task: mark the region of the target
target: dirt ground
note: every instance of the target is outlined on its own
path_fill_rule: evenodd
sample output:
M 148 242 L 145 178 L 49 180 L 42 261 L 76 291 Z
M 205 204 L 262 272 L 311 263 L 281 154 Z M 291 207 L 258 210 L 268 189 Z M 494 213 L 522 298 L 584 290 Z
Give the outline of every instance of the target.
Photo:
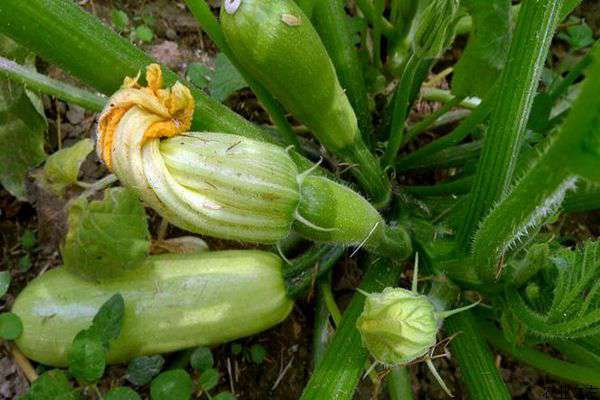
M 298 398 L 311 373 L 311 348 L 314 300 L 298 302 L 291 316 L 283 323 L 267 332 L 239 341 L 246 348 L 259 342 L 267 349 L 268 357 L 259 365 L 233 354 L 229 344 L 214 349 L 216 366 L 223 375 L 218 389 L 233 391 L 240 400 L 276 399 L 289 400 Z M 0 269 L 10 269 L 13 280 L 9 293 L 0 303 L 0 310 L 10 309 L 15 295 L 33 278 L 44 271 L 60 264 L 59 247 L 66 231 L 65 201 L 43 192 L 32 184 L 29 189 L 30 203 L 18 202 L 5 191 L 0 188 Z M 78 3 L 108 23 L 112 8 L 124 9 L 132 19 L 143 10 L 154 17 L 154 41 L 141 46 L 161 62 L 182 73 L 190 62 L 198 62 L 212 68 L 216 51 L 214 44 L 201 32 L 195 20 L 181 2 L 166 0 L 85 0 Z M 581 399 L 581 389 L 563 384 L 498 355 L 496 361 L 515 399 Z M 92 134 L 96 116 L 45 96 L 44 102 L 50 126 L 48 133 L 48 152 L 56 151 L 58 140 L 65 145 Z M 3 345 L 0 351 L 0 399 L 13 399 L 27 390 L 28 382 Z M 600 214 L 594 214 L 562 217 L 552 228 L 572 236 L 574 240 L 598 236 Z M 341 262 L 334 275 L 334 294 L 343 306 L 353 293 L 352 289 L 360 279 L 360 272 L 354 259 Z M 446 399 L 445 395 L 424 365 L 414 365 L 411 369 L 415 399 Z M 251 120 L 262 123 L 267 122 L 267 117 L 247 90 L 227 100 L 229 106 Z M 436 360 L 438 369 L 457 399 L 466 398 L 459 384 L 460 372 L 452 358 Z M 387 399 L 384 389 L 367 379 L 361 383 L 355 399 Z M 600 22 L 600 1 L 586 1 L 579 12 L 587 17 L 589 23 L 598 35 Z M 126 383 L 124 366 L 111 366 L 99 386 L 105 388 Z M 87 181 L 103 176 L 106 172 L 94 156 L 85 162 L 82 174 Z M 20 238 L 26 230 L 34 232 L 37 240 L 34 249 L 26 250 L 20 245 Z M 42 71 L 56 78 L 74 82 L 57 68 L 39 62 Z M 240 245 L 209 240 L 212 249 L 236 247 Z M 175 364 L 181 361 L 181 356 L 167 357 L 167 363 Z M 29 256 L 31 267 L 26 270 L 22 260 L 25 255 Z M 158 218 L 152 218 L 153 234 L 157 232 Z M 180 232 L 172 228 L 167 235 L 176 237 Z M 416 112 L 428 109 L 429 105 L 419 104 Z M 448 57 L 456 56 L 451 52 Z

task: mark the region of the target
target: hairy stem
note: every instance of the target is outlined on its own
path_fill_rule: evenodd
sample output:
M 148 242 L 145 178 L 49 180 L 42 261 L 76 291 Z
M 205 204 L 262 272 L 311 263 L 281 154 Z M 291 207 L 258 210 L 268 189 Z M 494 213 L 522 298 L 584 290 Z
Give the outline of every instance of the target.
M 515 32 L 508 55 L 508 61 L 499 82 L 499 86 L 502 90 L 492 112 L 488 129 L 473 188 L 471 192 L 464 221 L 458 233 L 459 243 L 464 252 L 469 249 L 473 235 L 481 221 L 497 201 L 499 201 L 511 183 L 517 157 L 545 59 L 558 19 L 562 0 L 532 0 L 523 3 Z
M 361 293 L 356 293 L 353 297 L 331 342 L 321 363 L 313 373 L 302 395 L 300 400 L 349 400 L 353 398 L 355 388 L 358 383 L 361 373 L 364 369 L 368 354 L 366 348 L 362 347 L 360 335 L 356 327 L 356 321 L 363 310 L 365 298 Z M 401 270 L 398 266 L 386 259 L 381 259 L 370 264 L 360 286 L 363 291 L 370 292 L 379 291 L 388 286 L 394 285 L 399 277 Z
M 480 333 L 479 328 L 471 311 L 466 311 L 448 318 L 445 322 L 446 331 L 450 335 L 457 335 L 450 343 L 453 356 L 457 360 L 461 372 L 462 380 L 465 385 L 470 399 L 489 399 L 498 400 L 511 398 L 507 388 L 502 379 L 499 372 L 494 363 L 493 355 Z

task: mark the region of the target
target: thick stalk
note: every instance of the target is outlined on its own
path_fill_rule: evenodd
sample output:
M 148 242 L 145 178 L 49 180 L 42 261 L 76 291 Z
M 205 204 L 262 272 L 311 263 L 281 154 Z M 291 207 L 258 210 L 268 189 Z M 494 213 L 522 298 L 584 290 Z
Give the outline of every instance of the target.
M 471 399 L 486 399 L 493 400 L 510 399 L 511 397 L 494 363 L 493 355 L 480 333 L 477 323 L 471 311 L 465 311 L 448 318 L 445 322 L 445 329 L 449 335 L 458 335 L 451 340 L 450 344 L 453 357 L 457 360 L 460 369 L 463 382 Z
M 411 379 L 409 367 L 403 366 L 397 366 L 390 369 L 386 377 L 386 384 L 390 400 L 413 400 L 413 395 Z
M 372 147 L 372 137 L 373 127 L 368 102 L 367 92 L 363 73 L 358 58 L 358 53 L 353 43 L 352 33 L 348 29 L 347 15 L 344 9 L 344 1 L 334 0 L 317 2 L 314 11 L 313 23 L 322 40 L 335 67 L 339 81 L 347 96 L 353 108 L 356 115 L 360 132 L 365 143 Z
M 557 24 L 562 0 L 531 0 L 523 3 L 514 36 L 509 50 L 508 61 L 499 82 L 499 86 L 502 90 L 492 112 L 489 125 L 472 192 L 469 196 L 469 203 L 463 224 L 460 228 L 458 236 L 461 247 L 466 252 L 469 248 L 472 237 L 481 221 L 497 201 L 499 201 L 511 183 L 516 161 L 540 76 L 543 68 L 549 45 Z
M 531 348 L 514 346 L 505 339 L 502 333 L 489 323 L 480 321 L 478 325 L 478 333 L 486 338 L 492 346 L 508 356 L 516 360 L 529 365 L 551 376 L 560 380 L 577 384 L 590 385 L 594 387 L 600 387 L 600 370 L 566 362 L 552 357 L 540 351 Z
M 457 145 L 465 138 L 476 129 L 478 125 L 482 124 L 488 116 L 494 103 L 490 97 L 481 103 L 463 122 L 450 133 L 426 145 L 412 153 L 400 159 L 396 164 L 396 169 L 400 171 L 413 169 L 413 165 L 421 165 L 424 159 L 435 158 L 444 150 Z
M 104 107 L 107 101 L 106 97 L 50 78 L 31 69 L 4 58 L 0 56 L 0 74 L 33 90 L 48 94 L 70 103 L 95 112 L 101 111 Z
M 527 237 L 529 232 L 537 230 L 548 216 L 556 210 L 563 200 L 567 190 L 575 189 L 576 180 L 583 177 L 600 183 L 600 173 L 597 168 L 600 159 L 600 100 L 597 95 L 600 90 L 600 47 L 594 51 L 595 62 L 588 72 L 580 95 L 576 100 L 568 117 L 561 129 L 542 146 L 541 154 L 531 167 L 508 194 L 500 201 L 482 222 L 476 233 L 472 248 L 472 253 L 480 278 L 485 281 L 493 280 L 496 275 L 496 263 L 503 255 Z
M 33 0 L 25 2 L 17 0 L 0 1 L 0 31 L 31 50 L 41 57 L 57 65 L 103 93 L 111 94 L 119 88 L 125 76 L 134 76 L 155 61 L 150 57 L 102 24 L 98 19 L 80 9 L 77 3 L 67 0 Z M 193 128 L 200 130 L 233 133 L 265 141 L 273 142 L 273 137 L 206 95 L 200 89 L 190 88 L 197 101 L 194 117 Z M 170 85 L 180 78 L 175 72 L 164 69 L 165 84 Z
M 409 163 L 404 161 L 409 158 L 407 157 L 399 162 L 396 168 L 397 171 L 404 171 L 421 170 L 439 168 L 445 168 L 459 166 L 463 166 L 467 163 L 476 162 L 480 155 L 483 144 L 483 141 L 476 141 L 446 148 L 432 154 L 427 154 Z
M 392 116 L 391 121 L 390 133 L 387 145 L 382 160 L 384 168 L 392 165 L 404 139 L 404 134 L 405 122 L 410 105 L 410 99 L 412 92 L 414 80 L 421 61 L 414 52 L 409 58 L 405 66 L 399 83 L 393 98 Z
M 186 4 L 202 28 L 217 45 L 237 69 L 253 91 L 260 102 L 268 112 L 279 131 L 286 145 L 292 145 L 298 150 L 301 148 L 297 137 L 286 117 L 284 109 L 263 86 L 249 75 L 236 60 L 234 56 L 227 45 L 219 24 L 205 0 L 186 0 Z
M 314 371 L 302 395 L 301 400 L 348 400 L 353 398 L 355 388 L 358 383 L 361 373 L 364 369 L 368 356 L 368 351 L 362 346 L 360 335 L 355 325 L 358 318 L 363 310 L 365 299 L 364 294 L 356 293 L 347 309 L 319 367 Z M 388 286 L 394 285 L 398 280 L 401 270 L 399 266 L 386 259 L 381 259 L 370 264 L 359 288 L 366 292 L 377 292 Z

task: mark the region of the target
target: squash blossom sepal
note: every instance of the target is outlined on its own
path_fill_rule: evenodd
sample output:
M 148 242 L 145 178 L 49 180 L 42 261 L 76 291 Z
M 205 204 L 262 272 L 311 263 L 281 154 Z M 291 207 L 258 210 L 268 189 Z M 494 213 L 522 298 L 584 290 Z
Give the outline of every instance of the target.
M 445 318 L 474 306 L 479 303 L 448 311 L 438 309 L 436 299 L 418 293 L 416 289 L 417 266 L 413 279 L 413 290 L 387 287 L 380 293 L 363 293 L 366 297 L 364 308 L 356 323 L 363 344 L 378 363 L 388 366 L 404 365 L 421 358 L 425 361 L 444 390 L 449 393 L 448 389 L 437 373 L 431 361 L 431 353 L 436 344 L 437 336 Z
M 113 170 L 123 185 L 135 191 L 141 199 L 171 223 L 183 229 L 203 235 L 255 243 L 274 244 L 285 238 L 294 228 L 307 239 L 335 244 L 359 246 L 380 254 L 403 258 L 410 256 L 410 239 L 402 228 L 390 229 L 372 205 L 355 192 L 328 179 L 311 176 L 312 169 L 300 171 L 286 150 L 274 145 L 231 134 L 208 132 L 188 132 L 194 104 L 188 89 L 179 83 L 168 89 L 162 89 L 161 67 L 150 65 L 145 76 L 149 87 L 141 87 L 135 79 L 127 78 L 122 89 L 114 94 L 100 117 L 98 128 L 98 153 L 108 167 Z

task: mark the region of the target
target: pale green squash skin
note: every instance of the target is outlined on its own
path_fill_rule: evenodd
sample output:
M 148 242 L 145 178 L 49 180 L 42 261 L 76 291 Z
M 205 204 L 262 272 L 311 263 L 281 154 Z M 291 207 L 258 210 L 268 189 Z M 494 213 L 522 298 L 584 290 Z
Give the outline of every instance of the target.
M 300 120 L 312 129 L 323 145 L 333 151 L 340 151 L 346 147 L 353 145 L 359 136 L 356 116 L 337 78 L 334 67 L 315 29 L 299 7 L 291 0 L 243 0 L 234 14 L 228 14 L 223 6 L 221 13 L 221 25 L 228 44 L 239 62 L 251 75 L 259 80 L 282 104 Z M 286 22 L 286 17 L 297 23 Z
M 67 355 L 75 334 L 88 327 L 100 306 L 114 294 L 119 293 L 125 298 L 125 312 L 121 334 L 110 346 L 108 363 L 125 362 L 136 356 L 164 353 L 201 345 L 211 345 L 225 342 L 264 331 L 285 319 L 291 311 L 293 303 L 286 293 L 281 260 L 271 253 L 251 250 L 156 256 L 150 257 L 145 265 L 120 278 L 104 283 L 85 281 L 61 268 L 51 270 L 31 282 L 16 299 L 12 311 L 21 318 L 24 328 L 23 334 L 16 341 L 17 346 L 29 358 L 47 365 L 62 367 L 67 366 Z

